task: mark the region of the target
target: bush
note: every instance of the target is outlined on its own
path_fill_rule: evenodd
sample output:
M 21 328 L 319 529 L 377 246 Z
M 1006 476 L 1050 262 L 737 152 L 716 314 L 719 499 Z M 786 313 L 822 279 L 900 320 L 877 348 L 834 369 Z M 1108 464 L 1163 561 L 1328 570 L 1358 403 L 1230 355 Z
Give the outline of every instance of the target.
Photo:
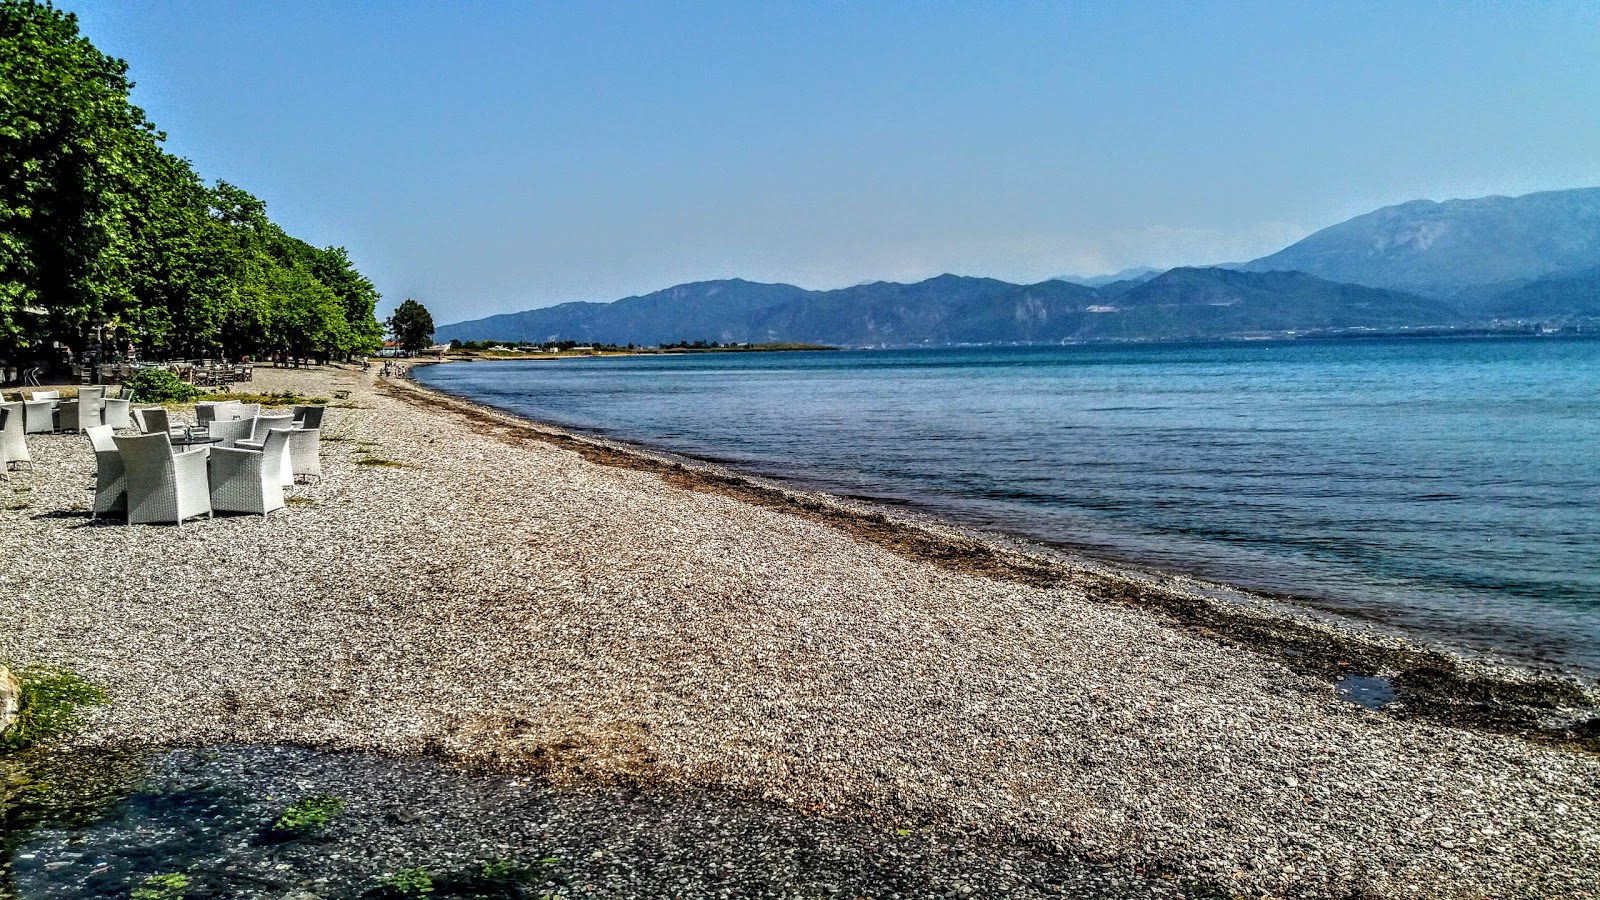
M 124 396 L 133 395 L 138 401 L 151 403 L 174 402 L 189 402 L 198 398 L 202 392 L 193 385 L 184 381 L 171 371 L 160 369 L 144 369 L 125 380 L 123 387 Z

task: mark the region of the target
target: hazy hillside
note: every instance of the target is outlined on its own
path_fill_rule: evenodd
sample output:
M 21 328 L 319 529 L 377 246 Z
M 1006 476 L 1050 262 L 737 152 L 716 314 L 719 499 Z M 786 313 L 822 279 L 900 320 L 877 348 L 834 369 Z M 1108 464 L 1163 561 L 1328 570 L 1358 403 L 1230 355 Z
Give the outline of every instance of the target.
M 1482 304 L 1483 316 L 1499 319 L 1533 321 L 1559 324 L 1573 321 L 1600 320 L 1600 267 L 1572 276 L 1537 280 L 1497 295 Z
M 851 346 L 888 346 L 1210 338 L 1349 329 L 1393 329 L 1483 325 L 1506 320 L 1560 324 L 1600 319 L 1600 188 L 1443 202 L 1415 201 L 1374 211 L 1316 233 L 1279 252 L 1245 264 L 1165 271 L 1143 268 L 1095 278 L 1063 277 L 1031 286 L 948 274 L 910 285 L 880 281 L 828 292 L 735 280 L 693 283 L 610 303 L 573 303 L 442 326 L 435 334 L 439 340 L 572 341 L 648 345 L 689 340 L 736 342 L 796 341 Z
M 1089 276 L 1065 275 L 1058 276 L 1053 280 L 1067 282 L 1097 288 L 1119 282 L 1145 282 L 1161 274 L 1162 270 L 1146 266 L 1126 268 L 1111 275 Z
M 1439 202 L 1419 200 L 1377 210 L 1322 230 L 1274 254 L 1237 266 L 1246 272 L 1301 271 L 1331 280 L 1447 297 L 1468 288 L 1572 274 L 1600 265 L 1600 187 L 1528 194 L 1520 197 L 1497 197 Z
M 697 283 L 609 304 L 575 303 L 444 326 L 435 334 L 439 339 L 558 340 L 646 345 L 697 339 L 737 342 L 795 341 L 850 346 L 896 346 L 963 343 L 1054 343 L 1079 340 L 1211 338 L 1336 328 L 1386 328 L 1456 324 L 1462 317 L 1441 303 L 1405 293 L 1330 282 L 1300 273 L 1251 273 L 1211 268 L 1174 269 L 1148 281 L 1120 282 L 1098 290 L 1060 280 L 1021 286 L 996 280 L 944 275 L 914 284 L 880 282 L 831 291 L 813 292 L 790 286 L 731 281 Z

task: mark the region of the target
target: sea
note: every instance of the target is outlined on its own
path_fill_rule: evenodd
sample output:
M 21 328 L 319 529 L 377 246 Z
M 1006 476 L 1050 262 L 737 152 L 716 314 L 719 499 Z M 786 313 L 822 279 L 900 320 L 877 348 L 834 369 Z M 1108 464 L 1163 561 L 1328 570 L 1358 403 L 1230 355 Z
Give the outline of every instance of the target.
M 1600 677 L 1600 339 L 1394 339 L 731 353 L 491 362 L 424 367 L 415 376 L 426 385 L 532 418 L 850 497 L 910 507 L 961 525 L 1011 535 L 1087 555 L 1279 594 L 1321 610 L 1377 622 L 1422 640 L 1590 679 Z

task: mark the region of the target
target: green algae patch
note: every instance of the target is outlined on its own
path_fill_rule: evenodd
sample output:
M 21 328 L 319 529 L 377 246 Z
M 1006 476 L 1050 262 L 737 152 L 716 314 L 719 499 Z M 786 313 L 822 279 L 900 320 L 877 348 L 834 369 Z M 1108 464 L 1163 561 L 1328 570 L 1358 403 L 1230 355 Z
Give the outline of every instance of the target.
M 191 881 L 187 875 L 180 873 L 167 873 L 150 876 L 138 887 L 131 892 L 131 900 L 183 900 Z
M 66 670 L 47 667 L 29 667 L 14 671 L 21 684 L 20 707 L 17 720 L 0 735 L 0 753 L 17 751 L 43 740 L 74 732 L 82 726 L 85 707 L 107 704 L 108 698 L 103 689 Z
M 272 826 L 274 831 L 298 834 L 305 834 L 323 830 L 345 807 L 345 803 L 342 799 L 328 795 L 316 795 L 302 799 L 288 806 Z

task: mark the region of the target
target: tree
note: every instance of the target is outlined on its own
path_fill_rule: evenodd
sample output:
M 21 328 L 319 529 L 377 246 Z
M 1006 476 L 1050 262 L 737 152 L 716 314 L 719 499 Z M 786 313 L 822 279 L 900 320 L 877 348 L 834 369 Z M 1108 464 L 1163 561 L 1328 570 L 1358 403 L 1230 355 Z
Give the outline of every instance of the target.
M 79 32 L 76 16 L 35 0 L 0 0 L 0 356 L 44 357 L 54 341 L 80 350 L 103 334 L 120 346 L 131 341 L 153 355 L 237 355 L 276 351 L 333 356 L 372 351 L 383 336 L 374 312 L 379 292 L 354 268 L 343 248 L 318 249 L 289 235 L 268 219 L 262 201 L 222 181 L 209 188 L 188 162 L 163 150 L 164 136 L 129 99 L 128 64 L 99 51 Z
M 425 307 L 413 299 L 408 298 L 402 302 L 388 319 L 386 324 L 390 334 L 405 352 L 414 353 L 431 346 L 434 324 L 430 313 Z

